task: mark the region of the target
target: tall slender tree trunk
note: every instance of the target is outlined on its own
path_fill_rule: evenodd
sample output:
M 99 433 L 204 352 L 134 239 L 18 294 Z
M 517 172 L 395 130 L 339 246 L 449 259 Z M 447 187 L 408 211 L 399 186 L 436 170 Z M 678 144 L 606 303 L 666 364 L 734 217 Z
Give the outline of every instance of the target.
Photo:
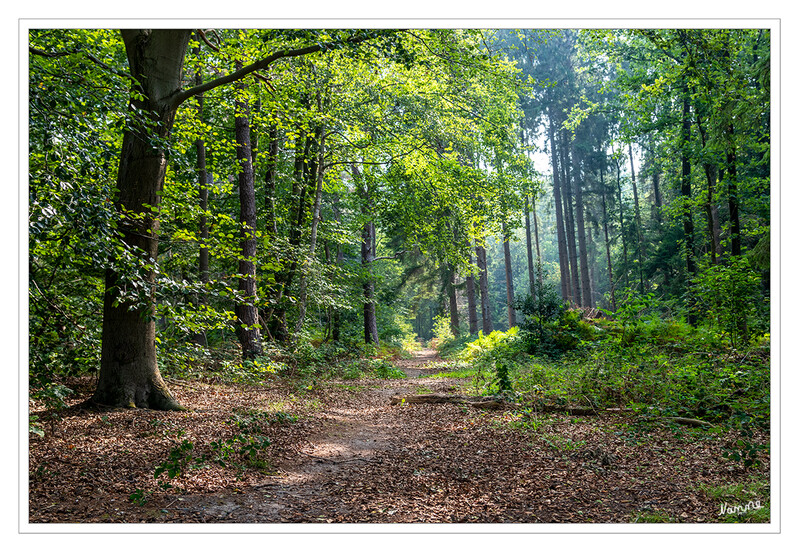
M 655 152 L 654 139 L 650 135 L 650 145 L 648 149 L 649 157 L 651 161 L 652 169 L 653 200 L 654 204 L 654 217 L 659 226 L 662 224 L 662 205 L 663 207 L 662 195 L 660 187 L 660 178 L 661 170 L 660 163 Z
M 453 266 L 448 265 L 447 269 L 448 279 L 447 287 L 448 295 L 448 302 L 450 318 L 450 329 L 452 333 L 456 337 L 460 335 L 460 324 L 457 301 L 456 278 L 456 272 Z
M 575 219 L 573 205 L 573 195 L 571 182 L 572 178 L 571 162 L 570 157 L 570 143 L 564 129 L 561 134 L 561 146 L 563 175 L 563 191 L 562 196 L 564 204 L 565 226 L 571 278 L 571 287 L 573 300 L 576 305 L 582 305 L 582 297 L 578 265 L 578 256 L 575 232 Z
M 727 141 L 726 165 L 727 179 L 728 206 L 729 210 L 731 242 L 731 254 L 737 257 L 741 256 L 742 251 L 741 240 L 741 234 L 737 180 L 737 154 L 734 139 L 734 124 L 730 122 L 725 132 Z
M 469 331 L 472 335 L 478 332 L 477 304 L 474 277 L 471 272 L 466 277 L 467 300 L 468 310 Z M 469 259 L 470 268 L 473 265 L 474 261 L 470 248 Z
M 534 194 L 532 197 L 532 207 L 533 225 L 536 249 L 536 256 L 538 268 L 538 283 L 540 287 L 543 287 L 543 275 L 542 260 L 540 246 L 538 223 L 536 205 L 536 198 Z
M 271 126 L 268 131 L 269 139 L 269 144 L 265 166 L 264 187 L 265 195 L 265 226 L 267 234 L 271 240 L 275 238 L 278 232 L 275 211 L 275 197 L 277 161 L 279 152 L 279 141 L 278 130 L 276 126 Z
M 238 265 L 239 289 L 244 301 L 236 304 L 235 311 L 238 322 L 237 331 L 242 349 L 242 358 L 247 359 L 254 359 L 262 353 L 257 302 L 256 263 L 256 234 L 257 222 L 254 173 L 252 162 L 249 115 L 249 106 L 246 99 L 237 99 L 235 103 L 236 114 L 235 121 L 236 148 L 239 165 L 239 184 L 241 239 L 241 254 Z M 241 91 L 245 90 L 245 84 L 241 80 L 236 86 Z M 237 62 L 237 70 L 243 65 Z
M 361 210 L 365 220 L 361 233 L 361 261 L 364 268 L 363 297 L 363 311 L 364 337 L 365 343 L 379 346 L 379 341 L 376 314 L 375 289 L 374 279 L 372 275 L 373 265 L 376 255 L 376 234 L 375 227 L 371 212 L 371 198 L 368 183 L 364 182 L 361 172 L 356 164 L 352 163 L 351 168 L 357 191 L 362 203 Z
M 623 260 L 625 287 L 629 287 L 628 268 L 629 270 L 628 252 L 624 219 L 624 212 L 622 191 L 621 178 L 621 166 L 620 162 L 617 158 L 615 161 L 616 169 L 616 181 L 618 197 L 619 210 L 620 235 L 622 244 Z
M 691 208 L 691 164 L 688 150 L 690 138 L 690 129 L 691 125 L 689 96 L 687 86 L 683 86 L 682 115 L 680 138 L 681 176 L 681 186 L 680 191 L 684 202 L 683 213 L 683 226 L 685 245 L 686 272 L 689 279 L 696 275 L 697 269 L 694 246 L 694 226 Z M 697 317 L 693 298 L 689 296 L 687 301 L 688 313 L 687 318 L 689 324 L 696 325 Z
M 482 328 L 483 334 L 487 335 L 493 332 L 493 326 L 488 291 L 488 285 L 486 249 L 479 245 L 475 247 L 477 260 L 479 272 L 479 277 L 480 297 L 482 317 Z
M 640 288 L 642 292 L 645 290 L 645 283 L 643 275 L 643 264 L 644 254 L 643 252 L 644 244 L 642 222 L 640 211 L 640 207 L 637 184 L 635 174 L 632 144 L 628 144 L 628 148 L 631 174 L 631 181 L 633 190 L 634 204 L 634 210 L 636 225 L 638 264 L 638 269 Z
M 309 250 L 307 258 L 301 269 L 301 274 L 299 298 L 299 314 L 295 329 L 295 334 L 299 335 L 303 327 L 307 309 L 307 282 L 310 269 L 309 264 L 313 262 L 316 248 L 318 231 L 318 226 L 321 219 L 321 205 L 324 177 L 324 160 L 325 138 L 324 127 L 319 134 L 320 138 L 318 145 L 317 157 L 315 175 L 316 173 L 316 186 L 314 194 Z
M 510 248 L 510 236 L 505 223 L 503 221 L 502 226 L 506 284 L 507 310 L 508 316 L 509 328 L 517 326 L 516 313 L 514 307 L 514 288 L 513 281 L 512 262 Z
M 287 307 L 283 301 L 284 295 L 289 292 L 297 272 L 298 262 L 298 249 L 302 239 L 302 232 L 306 214 L 305 204 L 308 184 L 307 180 L 309 172 L 308 159 L 310 153 L 312 138 L 311 134 L 298 127 L 299 137 L 295 143 L 294 156 L 294 165 L 289 213 L 289 248 L 286 254 L 287 267 L 282 270 L 277 276 L 275 289 L 271 303 L 274 305 L 266 318 L 272 337 L 280 342 L 288 342 L 291 338 L 287 320 Z
M 145 266 L 151 266 L 158 255 L 159 220 L 153 215 L 159 205 L 167 164 L 165 151 L 159 144 L 170 137 L 177 108 L 171 102 L 171 95 L 180 88 L 184 58 L 192 31 L 124 29 L 122 34 L 135 93 L 130 96 L 131 115 L 136 124 L 124 133 L 117 178 L 117 195 L 114 202 L 120 213 L 130 212 L 133 216 L 122 218 L 119 227 L 123 241 Z M 147 290 L 139 302 L 125 297 L 119 292 L 129 287 L 125 276 L 109 268 L 105 276 L 101 360 L 97 387 L 91 401 L 102 405 L 170 410 L 183 409 L 170 393 L 160 373 L 157 362 L 155 326 L 154 269 L 147 269 L 144 278 Z M 140 121 L 141 113 L 150 119 Z
M 198 265 L 199 278 L 202 285 L 206 286 L 210 280 L 210 274 L 209 251 L 208 247 L 209 231 L 207 218 L 208 204 L 208 184 L 206 150 L 205 141 L 199 137 L 195 142 L 195 147 L 197 159 L 197 169 L 199 196 L 201 213 L 199 220 L 200 239 Z M 194 342 L 203 347 L 208 345 L 206 332 L 204 330 L 196 333 L 193 337 Z M 197 97 L 198 119 L 204 121 L 204 95 L 200 93 Z M 198 299 L 199 303 L 204 306 L 208 304 L 207 293 L 201 292 Z M 195 76 L 195 84 L 200 85 L 202 81 L 202 76 L 199 69 Z M 195 55 L 199 55 L 199 46 L 195 51 Z
M 579 155 L 578 151 L 575 151 L 574 178 L 575 206 L 579 246 L 580 280 L 582 291 L 581 295 L 582 299 L 581 307 L 593 307 L 588 259 L 588 241 L 586 236 L 586 232 L 584 216 L 584 208 L 582 196 L 582 160 Z
M 524 198 L 525 204 L 524 218 L 525 218 L 526 250 L 527 254 L 529 285 L 529 292 L 532 297 L 535 297 L 535 272 L 532 248 L 532 240 L 530 218 L 530 207 L 529 194 L 526 193 Z
M 553 192 L 555 204 L 560 274 L 561 278 L 561 291 L 563 300 L 568 301 L 572 300 L 568 258 L 561 191 L 560 174 L 555 134 L 555 124 L 551 112 L 551 108 L 549 108 L 549 137 L 551 153 L 551 159 L 553 170 Z
M 696 264 L 694 248 L 694 226 L 690 203 L 692 194 L 691 189 L 691 164 L 688 149 L 691 123 L 690 116 L 690 105 L 687 89 L 683 91 L 682 114 L 680 141 L 681 149 L 681 194 L 685 203 L 683 210 L 683 225 L 685 244 L 686 266 L 688 277 L 696 275 Z
M 332 326 L 332 337 L 334 341 L 340 341 L 341 317 L 341 311 L 337 308 L 334 307 Z M 339 200 L 338 196 L 334 196 L 333 205 L 333 212 L 336 223 L 341 223 L 341 210 L 339 204 Z M 340 267 L 343 263 L 343 249 L 341 243 L 337 241 L 336 246 L 336 265 Z
M 609 220 L 608 216 L 606 200 L 606 192 L 604 178 L 604 162 L 600 167 L 600 188 L 603 213 L 603 223 L 608 272 L 612 310 L 616 312 L 615 283 L 613 275 L 611 249 L 608 225 Z
M 375 229 L 374 222 L 370 221 L 364 224 L 362 231 L 361 249 L 362 259 L 362 263 L 365 268 L 366 279 L 363 285 L 364 299 L 363 312 L 364 310 L 364 338 L 366 343 L 372 343 L 378 347 L 379 341 L 376 316 L 376 308 L 374 279 L 371 274 L 375 255 L 374 249 L 375 237 Z

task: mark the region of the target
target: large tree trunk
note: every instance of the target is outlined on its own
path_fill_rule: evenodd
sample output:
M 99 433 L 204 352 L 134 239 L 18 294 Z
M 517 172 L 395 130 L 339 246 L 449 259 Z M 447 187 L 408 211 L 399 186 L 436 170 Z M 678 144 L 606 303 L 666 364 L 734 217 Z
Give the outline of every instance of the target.
M 239 184 L 241 239 L 241 254 L 238 265 L 239 289 L 244 301 L 236 304 L 235 311 L 238 322 L 237 331 L 242 349 L 242 358 L 247 359 L 254 359 L 262 353 L 257 302 L 256 263 L 256 210 L 255 187 L 250 136 L 249 107 L 246 100 L 237 100 L 235 107 L 236 111 L 235 124 L 237 158 L 239 165 Z M 244 86 L 240 83 L 237 87 L 244 91 Z M 237 64 L 237 69 L 241 69 L 241 64 Z
M 505 268 L 506 287 L 507 307 L 509 329 L 517 325 L 516 314 L 513 306 L 514 300 L 514 289 L 513 282 L 512 263 L 510 249 L 510 237 L 505 223 L 503 221 L 502 225 Z
M 370 191 L 366 182 L 365 183 L 357 164 L 351 164 L 352 174 L 356 187 L 357 192 L 361 200 L 361 211 L 366 221 L 363 225 L 361 235 L 361 261 L 364 268 L 363 297 L 363 307 L 364 339 L 367 344 L 371 343 L 378 346 L 379 342 L 376 314 L 375 289 L 374 279 L 372 275 L 373 265 L 376 255 L 376 232 L 374 222 L 372 218 Z
M 110 269 L 106 271 L 106 287 L 104 295 L 101 362 L 98 384 L 91 401 L 102 405 L 162 409 L 183 409 L 170 393 L 159 372 L 156 353 L 155 335 L 154 270 L 152 266 L 158 255 L 158 221 L 154 214 L 159 204 L 167 164 L 165 152 L 158 144 L 170 136 L 176 110 L 168 98 L 180 88 L 183 64 L 191 30 L 122 30 L 131 74 L 135 79 L 134 92 L 130 101 L 134 126 L 126 131 L 123 140 L 117 180 L 118 193 L 115 203 L 123 215 L 120 225 L 121 237 L 145 268 L 146 294 L 137 301 L 122 297 L 120 291 L 130 287 L 124 276 Z M 141 113 L 148 114 L 150 120 L 137 120 Z
M 479 245 L 475 247 L 479 273 L 479 279 L 480 297 L 482 317 L 482 330 L 485 336 L 493 332 L 493 325 L 489 300 L 488 289 L 487 266 L 486 251 L 483 246 Z

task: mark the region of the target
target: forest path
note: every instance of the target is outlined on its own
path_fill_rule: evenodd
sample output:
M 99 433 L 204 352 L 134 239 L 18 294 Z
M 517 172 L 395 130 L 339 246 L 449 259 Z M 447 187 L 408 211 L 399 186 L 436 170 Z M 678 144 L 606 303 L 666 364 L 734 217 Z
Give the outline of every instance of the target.
M 212 496 L 183 498 L 181 506 L 185 516 L 204 522 L 269 523 L 297 522 L 301 523 L 352 522 L 373 508 L 361 504 L 360 511 L 353 511 L 352 499 L 360 490 L 372 488 L 365 472 L 377 469 L 386 475 L 397 469 L 396 453 L 412 446 L 417 432 L 402 414 L 401 408 L 390 405 L 391 397 L 419 392 L 445 392 L 454 390 L 452 380 L 430 377 L 442 371 L 442 361 L 434 349 L 421 349 L 411 358 L 394 361 L 395 365 L 406 373 L 406 379 L 374 380 L 367 386 L 353 384 L 356 393 L 319 413 L 321 427 L 296 448 L 297 455 L 280 466 L 280 473 L 240 494 L 219 494 Z M 387 505 L 376 509 L 376 513 L 388 516 L 384 521 L 403 521 L 391 518 L 400 511 Z

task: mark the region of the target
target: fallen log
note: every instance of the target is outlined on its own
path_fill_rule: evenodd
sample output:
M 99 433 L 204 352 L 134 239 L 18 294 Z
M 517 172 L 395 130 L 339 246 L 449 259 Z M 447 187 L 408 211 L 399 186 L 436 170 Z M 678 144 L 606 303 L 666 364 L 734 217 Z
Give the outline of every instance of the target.
M 443 403 L 458 404 L 465 404 L 475 408 L 496 410 L 506 408 L 522 407 L 522 405 L 491 397 L 476 397 L 460 395 L 454 395 L 438 393 L 391 397 L 391 405 L 404 404 L 439 404 Z M 561 412 L 576 416 L 595 415 L 599 413 L 592 407 L 572 406 L 542 406 L 537 409 L 542 412 Z
M 459 404 L 466 404 L 474 408 L 489 409 L 499 409 L 516 405 L 500 399 L 481 397 L 472 397 L 460 395 L 453 395 L 437 393 L 413 395 L 391 397 L 391 405 L 404 404 L 438 404 L 442 403 Z

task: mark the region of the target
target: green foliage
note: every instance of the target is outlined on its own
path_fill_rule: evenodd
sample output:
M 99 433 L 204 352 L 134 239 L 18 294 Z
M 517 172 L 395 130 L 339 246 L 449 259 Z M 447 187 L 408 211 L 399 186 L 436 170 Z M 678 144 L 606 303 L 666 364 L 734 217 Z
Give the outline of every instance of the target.
M 484 368 L 495 375 L 494 379 L 490 382 L 495 385 L 500 393 L 509 393 L 513 391 L 511 373 L 517 366 L 517 360 L 521 353 L 518 343 L 519 327 L 514 327 L 505 332 L 497 330 L 486 335 L 479 331 L 477 338 L 467 343 L 465 349 L 457 356 L 462 360 L 470 362 L 477 368 L 479 375 Z
M 198 459 L 193 456 L 194 443 L 185 439 L 169 450 L 167 459 L 161 464 L 157 465 L 154 471 L 154 477 L 157 481 L 161 475 L 165 474 L 169 480 L 175 479 L 193 467 L 199 467 Z M 173 485 L 168 481 L 159 481 L 159 486 L 164 490 L 172 489 Z
M 745 413 L 739 412 L 732 417 L 737 428 L 739 437 L 726 444 L 723 448 L 722 454 L 724 458 L 729 460 L 733 463 L 742 465 L 745 469 L 754 468 L 758 468 L 762 463 L 762 454 L 769 451 L 766 445 L 755 443 L 753 439 L 754 435 L 753 427 L 756 425 L 756 420 L 751 416 Z
M 529 294 L 517 301 L 515 308 L 524 315 L 524 320 L 521 325 L 522 331 L 521 340 L 525 349 L 529 354 L 556 357 L 566 352 L 577 349 L 587 340 L 594 339 L 594 328 L 582 320 L 581 311 L 567 309 L 565 304 L 559 299 L 551 285 L 538 286 L 535 297 Z
M 747 258 L 730 258 L 726 263 L 707 267 L 691 281 L 691 290 L 697 300 L 697 310 L 702 314 L 704 319 L 720 330 L 729 340 L 731 347 L 747 343 L 750 335 L 754 333 L 768 331 L 768 313 L 767 302 L 762 299 L 760 274 L 752 269 Z

